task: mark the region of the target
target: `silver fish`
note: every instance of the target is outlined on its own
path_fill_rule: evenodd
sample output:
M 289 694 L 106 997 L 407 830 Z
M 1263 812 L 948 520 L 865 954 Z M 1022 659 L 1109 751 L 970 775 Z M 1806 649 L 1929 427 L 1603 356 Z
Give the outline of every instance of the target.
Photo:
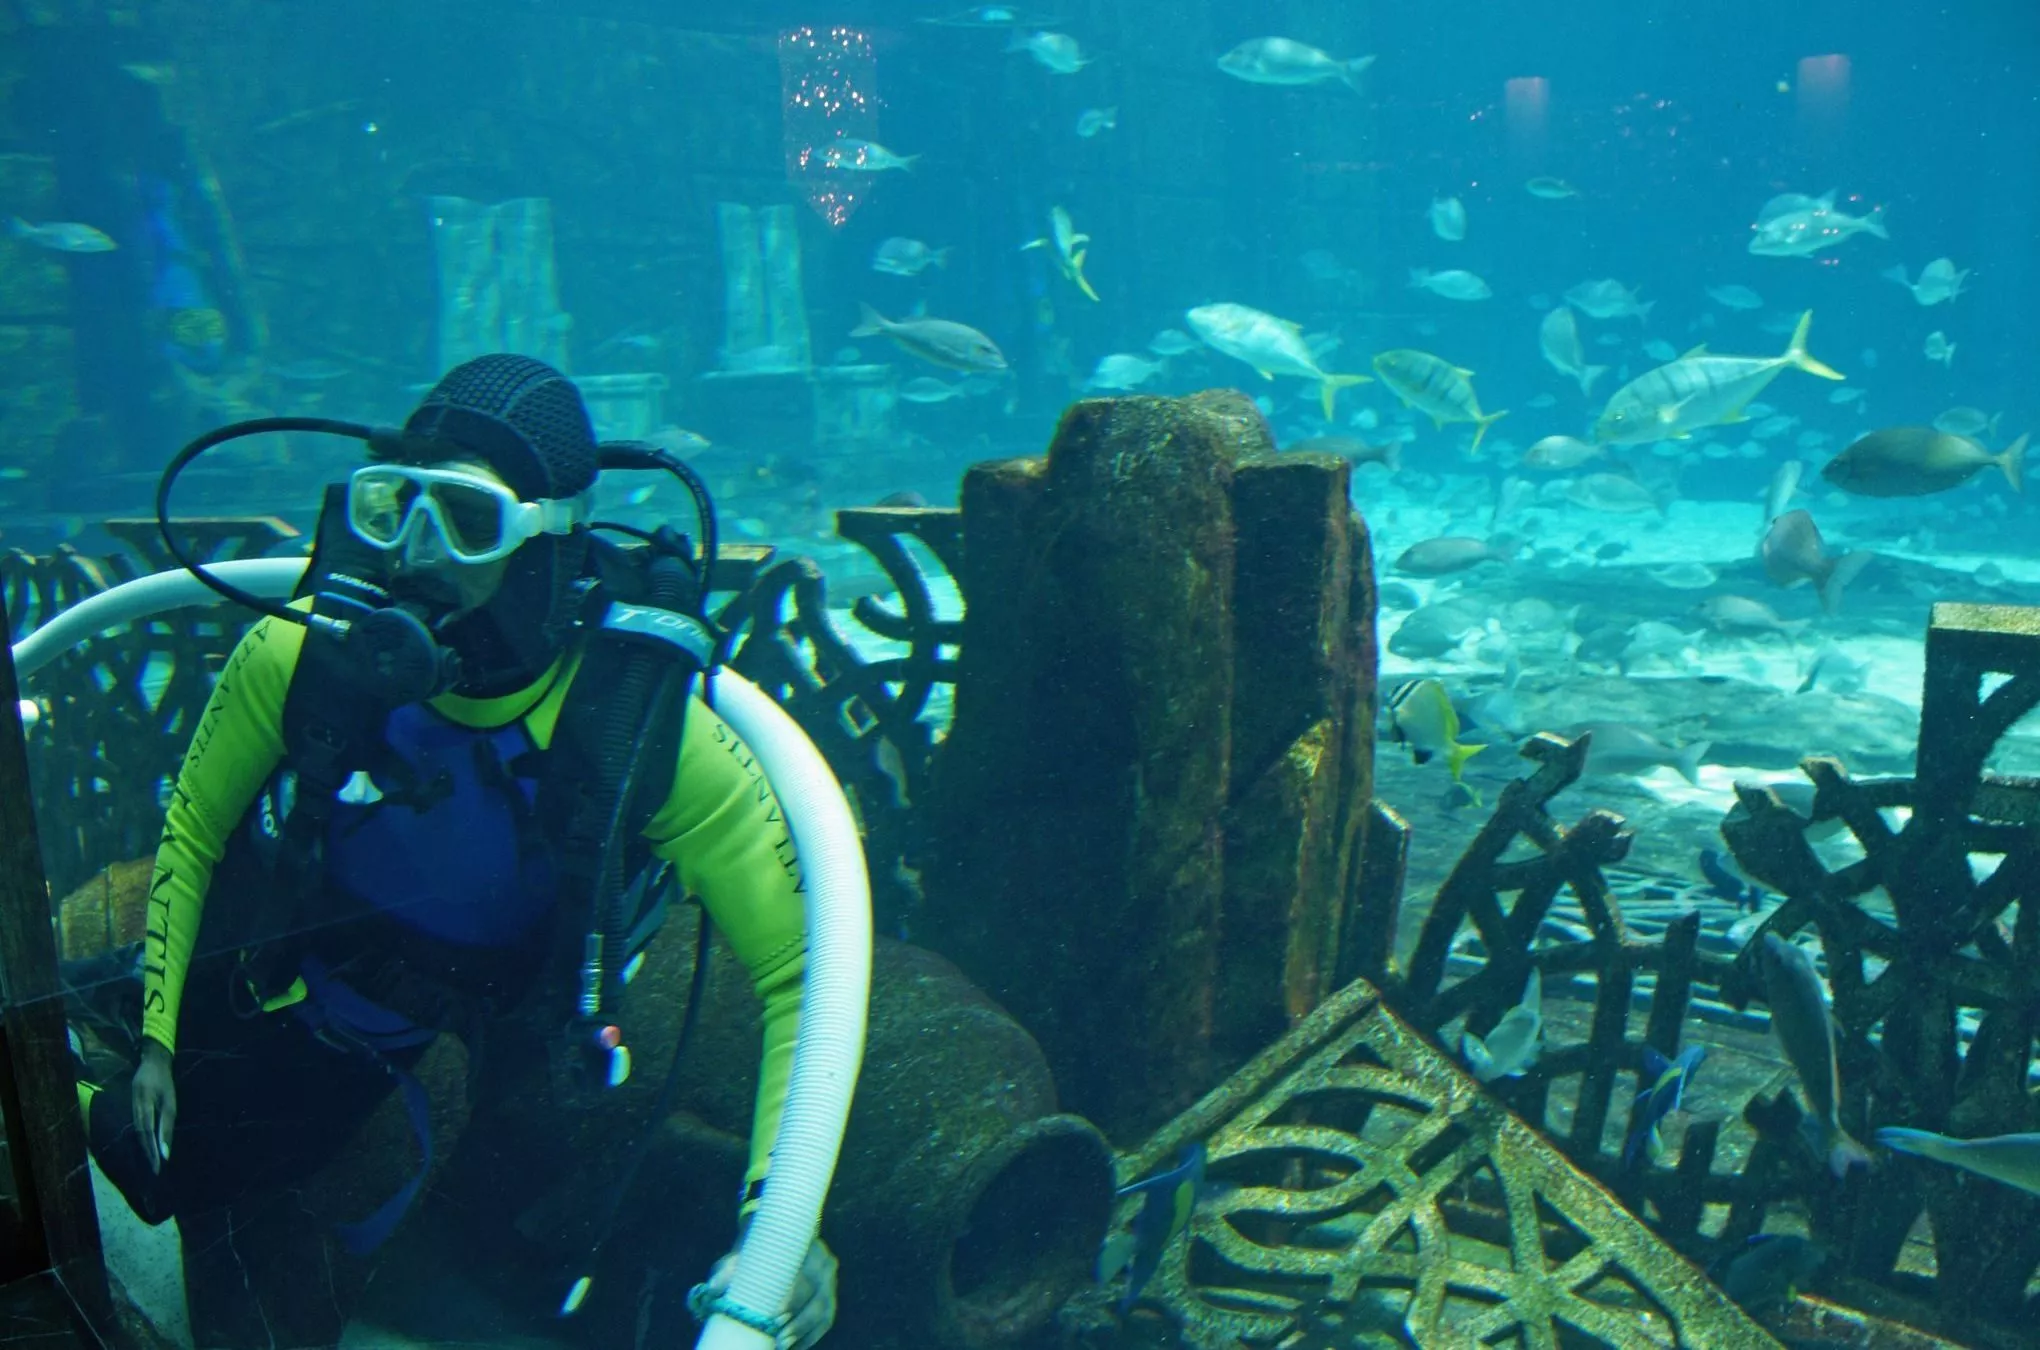
M 1462 1033 L 1462 1051 L 1474 1076 L 1484 1084 L 1520 1072 L 1532 1066 L 1537 1056 L 1542 1033 L 1541 1014 L 1541 973 L 1532 968 L 1521 1001 L 1504 1013 L 1484 1039 L 1468 1031 Z
M 941 26 L 988 28 L 1010 28 L 1016 26 L 1040 27 L 1055 23 L 1060 20 L 1032 15 L 1004 4 L 987 4 L 946 15 L 920 18 L 917 22 Z
M 1443 298 L 1459 301 L 1475 301 L 1491 298 L 1492 292 L 1487 283 L 1477 275 L 1464 270 L 1452 269 L 1435 273 L 1423 268 L 1412 268 L 1409 272 L 1410 288 L 1426 290 Z
M 1861 550 L 1842 555 L 1830 554 L 1809 512 L 1791 509 L 1771 520 L 1759 545 L 1759 556 L 1767 576 L 1778 586 L 1787 589 L 1810 583 L 1817 588 L 1824 614 L 1838 614 L 1843 589 L 1875 555 Z
M 1392 653 L 1414 660 L 1436 659 L 1458 651 L 1469 637 L 1482 631 L 1485 615 L 1480 607 L 1469 601 L 1455 599 L 1420 606 L 1405 616 L 1386 644 Z
M 1834 209 L 1834 195 L 1832 191 L 1815 200 L 1789 194 L 1771 201 L 1753 228 L 1748 251 L 1759 256 L 1806 257 L 1839 244 L 1859 233 L 1869 233 L 1884 239 L 1890 238 L 1882 222 L 1884 207 L 1874 208 L 1867 216 L 1853 217 Z
M 1094 137 L 1102 131 L 1117 129 L 1117 106 L 1087 109 L 1081 113 L 1076 126 L 1076 133 L 1080 138 L 1089 139 Z
M 1956 1139 L 1929 1131 L 1887 1126 L 1876 1131 L 1875 1142 L 1893 1150 L 1942 1162 L 2036 1195 L 2040 1195 L 2040 1133 L 2011 1134 L 1966 1140 Z
M 1434 355 L 1414 349 L 1398 349 L 1377 353 L 1372 365 L 1386 386 L 1409 407 L 1430 416 L 1440 429 L 1448 422 L 1470 422 L 1476 426 L 1472 449 L 1476 454 L 1488 427 L 1507 412 L 1483 413 L 1471 383 L 1472 371 L 1454 365 Z
M 1933 419 L 1932 425 L 1938 431 L 1975 440 L 1995 440 L 2002 414 L 1987 414 L 1978 408 L 1962 405 L 1945 410 Z
M 1748 287 L 1737 284 L 1727 284 L 1720 286 L 1708 288 L 1706 294 L 1717 303 L 1734 310 L 1759 310 L 1763 304 L 1761 297 Z
M 1712 741 L 1698 741 L 1676 749 L 1641 729 L 1617 722 L 1594 722 L 1576 725 L 1569 735 L 1592 734 L 1586 771 L 1595 774 L 1629 775 L 1646 773 L 1658 766 L 1671 767 L 1690 783 L 1698 785 L 1698 772 Z
M 1467 217 L 1464 205 L 1457 197 L 1434 198 L 1428 210 L 1428 219 L 1434 233 L 1441 239 L 1452 242 L 1462 241 L 1465 237 L 1467 226 Z
M 1355 89 L 1361 89 L 1359 77 L 1376 61 L 1372 54 L 1349 59 L 1336 58 L 1310 45 L 1283 37 L 1264 37 L 1243 42 L 1219 58 L 1217 67 L 1226 74 L 1249 83 L 1284 86 L 1308 85 L 1336 79 Z
M 1562 472 L 1577 468 L 1592 461 L 1606 458 L 1607 447 L 1565 435 L 1551 435 L 1540 439 L 1525 451 L 1521 462 L 1524 467 L 1551 472 Z
M 1839 381 L 1845 377 L 1811 356 L 1806 345 L 1812 311 L 1802 314 L 1785 353 L 1773 358 L 1715 356 L 1701 346 L 1670 363 L 1645 373 L 1615 392 L 1594 428 L 1595 439 L 1607 443 L 1633 444 L 1685 437 L 1704 427 L 1743 420 L 1745 406 L 1787 368 Z
M 979 330 L 952 321 L 928 318 L 914 318 L 898 321 L 889 320 L 869 305 L 861 305 L 862 318 L 859 326 L 851 332 L 852 337 L 885 336 L 906 351 L 934 364 L 964 371 L 998 371 L 1007 369 L 1006 360 L 996 344 Z
M 890 170 L 909 170 L 919 154 L 900 156 L 877 142 L 856 138 L 841 138 L 820 149 L 820 159 L 825 167 L 848 172 L 880 172 Z
M 1612 277 L 1576 284 L 1565 293 L 1565 300 L 1574 307 L 1593 318 L 1604 320 L 1625 317 L 1634 317 L 1640 320 L 1646 320 L 1656 301 L 1640 302 L 1635 292 Z
M 1443 536 L 1422 541 L 1410 546 L 1395 560 L 1395 569 L 1409 575 L 1431 577 L 1445 575 L 1490 562 L 1506 562 L 1514 550 L 1469 537 Z
M 16 238 L 35 246 L 53 251 L 72 253 L 98 253 L 116 250 L 117 244 L 108 235 L 93 226 L 77 222 L 31 223 L 15 216 L 11 222 L 10 233 Z
M 1016 36 L 1007 50 L 1028 52 L 1036 62 L 1052 73 L 1063 75 L 1073 74 L 1092 61 L 1084 56 L 1077 39 L 1067 34 L 1047 31 L 1036 31 L 1023 37 Z
M 1590 396 L 1593 385 L 1609 368 L 1586 363 L 1574 311 L 1564 304 L 1550 310 L 1540 323 L 1539 334 L 1540 352 L 1553 369 L 1579 382 L 1583 396 Z
M 2023 464 L 2029 438 L 2026 434 L 1995 456 L 1973 440 L 1923 427 L 1910 426 L 1880 429 L 1855 440 L 1822 470 L 1824 480 L 1853 495 L 1886 497 L 1927 495 L 1961 486 L 1987 467 L 1996 466 L 2015 492 L 2022 488 Z
M 1698 606 L 1698 611 L 1716 631 L 1735 636 L 1751 636 L 1775 634 L 1791 639 L 1802 633 L 1809 624 L 1809 620 L 1786 621 L 1768 606 L 1759 601 L 1738 595 L 1711 596 Z
M 921 376 L 910 380 L 901 385 L 898 396 L 909 402 L 924 405 L 937 404 L 953 399 L 966 397 L 966 390 L 931 376 Z
M 1801 480 L 1804 470 L 1803 462 L 1795 459 L 1781 463 L 1774 471 L 1766 492 L 1763 524 L 1766 528 L 1788 508 Z
M 1917 282 L 1909 280 L 1905 267 L 1899 264 L 1880 274 L 1910 291 L 1919 305 L 1928 306 L 1952 300 L 1962 293 L 1962 283 L 1970 273 L 1970 269 L 1957 269 L 1950 259 L 1943 257 L 1934 260 L 1923 267 Z
M 1802 1120 L 1802 1134 L 1809 1146 L 1839 1180 L 1854 1166 L 1868 1166 L 1870 1156 L 1843 1130 L 1837 1118 L 1840 1087 L 1833 1038 L 1832 1021 L 1821 981 L 1808 953 L 1774 932 L 1766 933 L 1758 958 L 1770 1007 L 1772 1029 L 1799 1077 L 1809 1112 Z
M 1056 204 L 1050 211 L 1051 233 L 1022 245 L 1022 251 L 1040 248 L 1048 251 L 1058 270 L 1093 302 L 1100 300 L 1083 271 L 1090 235 L 1076 231 L 1067 209 Z
M 1262 311 L 1234 303 L 1219 303 L 1191 309 L 1185 316 L 1191 331 L 1209 347 L 1248 364 L 1268 379 L 1282 373 L 1318 383 L 1321 407 L 1327 420 L 1332 420 L 1337 389 L 1372 380 L 1369 376 L 1330 373 L 1323 371 L 1303 340 L 1299 326 Z
M 919 240 L 895 236 L 883 240 L 874 252 L 871 264 L 872 270 L 883 274 L 914 278 L 929 267 L 945 268 L 952 247 L 936 249 Z
M 1140 387 L 1164 368 L 1160 360 L 1146 360 L 1138 356 L 1124 353 L 1114 353 L 1101 358 L 1086 384 L 1086 388 L 1123 391 Z

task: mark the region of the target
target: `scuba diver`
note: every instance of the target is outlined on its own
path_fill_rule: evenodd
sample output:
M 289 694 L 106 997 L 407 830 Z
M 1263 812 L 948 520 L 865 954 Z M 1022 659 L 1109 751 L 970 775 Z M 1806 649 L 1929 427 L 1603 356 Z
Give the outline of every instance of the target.
M 491 1083 L 509 1083 L 507 1115 L 535 1081 L 570 1102 L 599 1097 L 631 1071 L 617 1005 L 672 897 L 695 896 L 746 969 L 763 1004 L 763 1052 L 738 1232 L 761 1203 L 793 1058 L 808 953 L 801 864 L 765 771 L 711 704 L 719 636 L 701 619 L 715 551 L 712 507 L 691 473 L 647 445 L 597 445 L 579 390 L 559 371 L 528 357 L 491 354 L 455 367 L 396 431 L 331 422 L 308 428 L 366 439 L 369 461 L 327 490 L 311 561 L 289 606 L 245 595 L 199 571 L 164 527 L 172 551 L 206 583 L 264 611 L 221 670 L 175 781 L 151 881 L 141 959 L 141 1054 L 130 1074 L 84 1088 L 92 1156 L 145 1222 L 215 1213 L 249 1195 L 297 1187 L 342 1153 L 392 1092 L 401 1093 L 428 1168 L 433 1157 L 424 1090 L 411 1073 L 437 1037 L 452 1032 L 465 1045 L 477 1124 Z M 702 513 L 700 551 L 668 527 L 623 547 L 590 534 L 592 487 L 602 465 L 669 468 L 688 482 Z M 836 1259 L 816 1237 L 775 1334 L 785 1350 L 811 1346 L 834 1323 Z M 424 1168 L 367 1219 L 337 1227 L 343 1246 L 365 1255 L 390 1235 L 425 1180 Z M 202 436 L 174 459 L 157 497 L 161 515 L 176 471 L 210 445 L 304 419 L 269 419 Z M 709 1301 L 734 1278 L 735 1247 L 699 1290 Z M 572 1313 L 588 1287 L 583 1277 L 560 1310 Z

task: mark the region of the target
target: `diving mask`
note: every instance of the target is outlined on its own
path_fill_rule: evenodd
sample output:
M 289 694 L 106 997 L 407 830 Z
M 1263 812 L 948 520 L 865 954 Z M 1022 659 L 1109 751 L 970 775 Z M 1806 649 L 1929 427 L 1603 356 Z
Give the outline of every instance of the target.
M 377 463 L 358 468 L 349 478 L 346 515 L 352 535 L 373 548 L 429 559 L 441 554 L 455 562 L 472 565 L 499 561 L 539 534 L 568 534 L 591 514 L 589 493 L 570 498 L 523 501 L 504 483 L 477 471 Z

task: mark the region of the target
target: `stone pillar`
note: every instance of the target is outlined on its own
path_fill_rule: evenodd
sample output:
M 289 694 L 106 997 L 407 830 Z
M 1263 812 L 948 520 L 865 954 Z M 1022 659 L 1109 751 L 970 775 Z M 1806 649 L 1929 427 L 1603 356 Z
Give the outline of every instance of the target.
M 542 198 L 517 199 L 491 205 L 451 196 L 434 196 L 427 199 L 439 279 L 438 358 L 441 372 L 479 355 L 502 351 L 528 355 L 565 370 L 570 318 L 559 309 L 555 279 L 550 201 Z
M 1372 795 L 1377 656 L 1371 548 L 1365 526 L 1349 504 L 1350 465 L 1335 455 L 1252 456 L 1239 465 L 1233 496 L 1236 535 L 1235 654 L 1231 806 L 1226 839 L 1226 893 L 1219 1029 L 1223 1059 L 1236 1065 L 1284 1033 L 1333 991 L 1334 971 L 1350 897 L 1357 897 L 1360 846 Z
M 954 959 L 1039 1038 L 1067 1103 L 1123 1141 L 1145 1132 L 1194 1098 L 1327 994 L 1370 785 L 1374 662 L 1371 577 L 1365 533 L 1347 504 L 1348 465 L 1332 456 L 1276 456 L 1268 427 L 1244 395 L 1221 390 L 1183 399 L 1135 398 L 1081 402 L 1067 413 L 1047 457 L 982 464 L 966 474 L 962 492 L 966 612 L 954 726 L 936 761 L 927 941 Z

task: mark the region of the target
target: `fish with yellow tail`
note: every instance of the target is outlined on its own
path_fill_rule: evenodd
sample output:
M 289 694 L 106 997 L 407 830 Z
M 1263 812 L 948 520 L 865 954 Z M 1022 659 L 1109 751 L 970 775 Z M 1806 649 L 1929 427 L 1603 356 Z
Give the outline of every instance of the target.
M 1431 417 L 1440 430 L 1447 422 L 1476 424 L 1472 450 L 1477 452 L 1486 429 L 1506 412 L 1482 413 L 1470 379 L 1474 372 L 1458 367 L 1432 354 L 1412 349 L 1399 349 L 1382 352 L 1373 359 L 1373 368 L 1384 384 L 1410 407 Z
M 1969 437 L 1942 432 L 1930 427 L 1910 426 L 1880 429 L 1857 439 L 1822 470 L 1823 479 L 1848 494 L 1879 497 L 1922 496 L 1962 486 L 1986 468 L 1996 466 L 2014 492 L 2021 490 L 2029 435 L 2022 435 L 2001 453 L 1994 454 Z
M 1185 318 L 1192 333 L 1211 348 L 1248 364 L 1268 380 L 1280 373 L 1318 382 L 1323 414 L 1328 422 L 1333 416 L 1337 389 L 1371 381 L 1366 375 L 1327 373 L 1320 368 L 1297 324 L 1238 303 L 1217 303 L 1188 310 Z
M 1196 1207 L 1205 1189 L 1206 1147 L 1201 1140 L 1185 1148 L 1177 1166 L 1157 1175 L 1116 1190 L 1115 1199 L 1141 1195 L 1142 1203 L 1131 1230 L 1108 1237 L 1099 1254 L 1095 1271 L 1100 1284 L 1110 1283 L 1123 1271 L 1129 1278 L 1119 1305 L 1122 1314 L 1132 1309 L 1149 1279 L 1157 1272 L 1164 1253 L 1188 1228 Z
M 1846 377 L 1811 356 L 1806 345 L 1812 315 L 1810 309 L 1800 317 L 1786 352 L 1773 358 L 1724 356 L 1710 354 L 1703 345 L 1632 380 L 1612 395 L 1594 428 L 1593 439 L 1602 444 L 1637 444 L 1684 438 L 1701 429 L 1745 420 L 1744 408 L 1787 368 L 1838 381 Z
M 2031 1133 L 2002 1135 L 1975 1139 L 1956 1139 L 1925 1130 L 1887 1126 L 1876 1131 L 1874 1140 L 1884 1147 L 1951 1165 L 2035 1195 L 2040 1195 L 2040 1134 Z
M 1100 298 L 1085 277 L 1082 269 L 1086 255 L 1085 245 L 1090 241 L 1090 235 L 1076 232 L 1068 212 L 1059 205 L 1052 208 L 1050 217 L 1051 233 L 1048 237 L 1033 240 L 1022 246 L 1022 251 L 1040 248 L 1049 249 L 1059 271 L 1095 303 Z
M 1460 782 L 1465 762 L 1487 747 L 1483 744 L 1460 744 L 1461 725 L 1449 696 L 1438 680 L 1429 678 L 1405 682 L 1392 693 L 1384 710 L 1391 741 L 1409 746 L 1413 761 L 1420 766 L 1442 755 L 1454 782 Z

